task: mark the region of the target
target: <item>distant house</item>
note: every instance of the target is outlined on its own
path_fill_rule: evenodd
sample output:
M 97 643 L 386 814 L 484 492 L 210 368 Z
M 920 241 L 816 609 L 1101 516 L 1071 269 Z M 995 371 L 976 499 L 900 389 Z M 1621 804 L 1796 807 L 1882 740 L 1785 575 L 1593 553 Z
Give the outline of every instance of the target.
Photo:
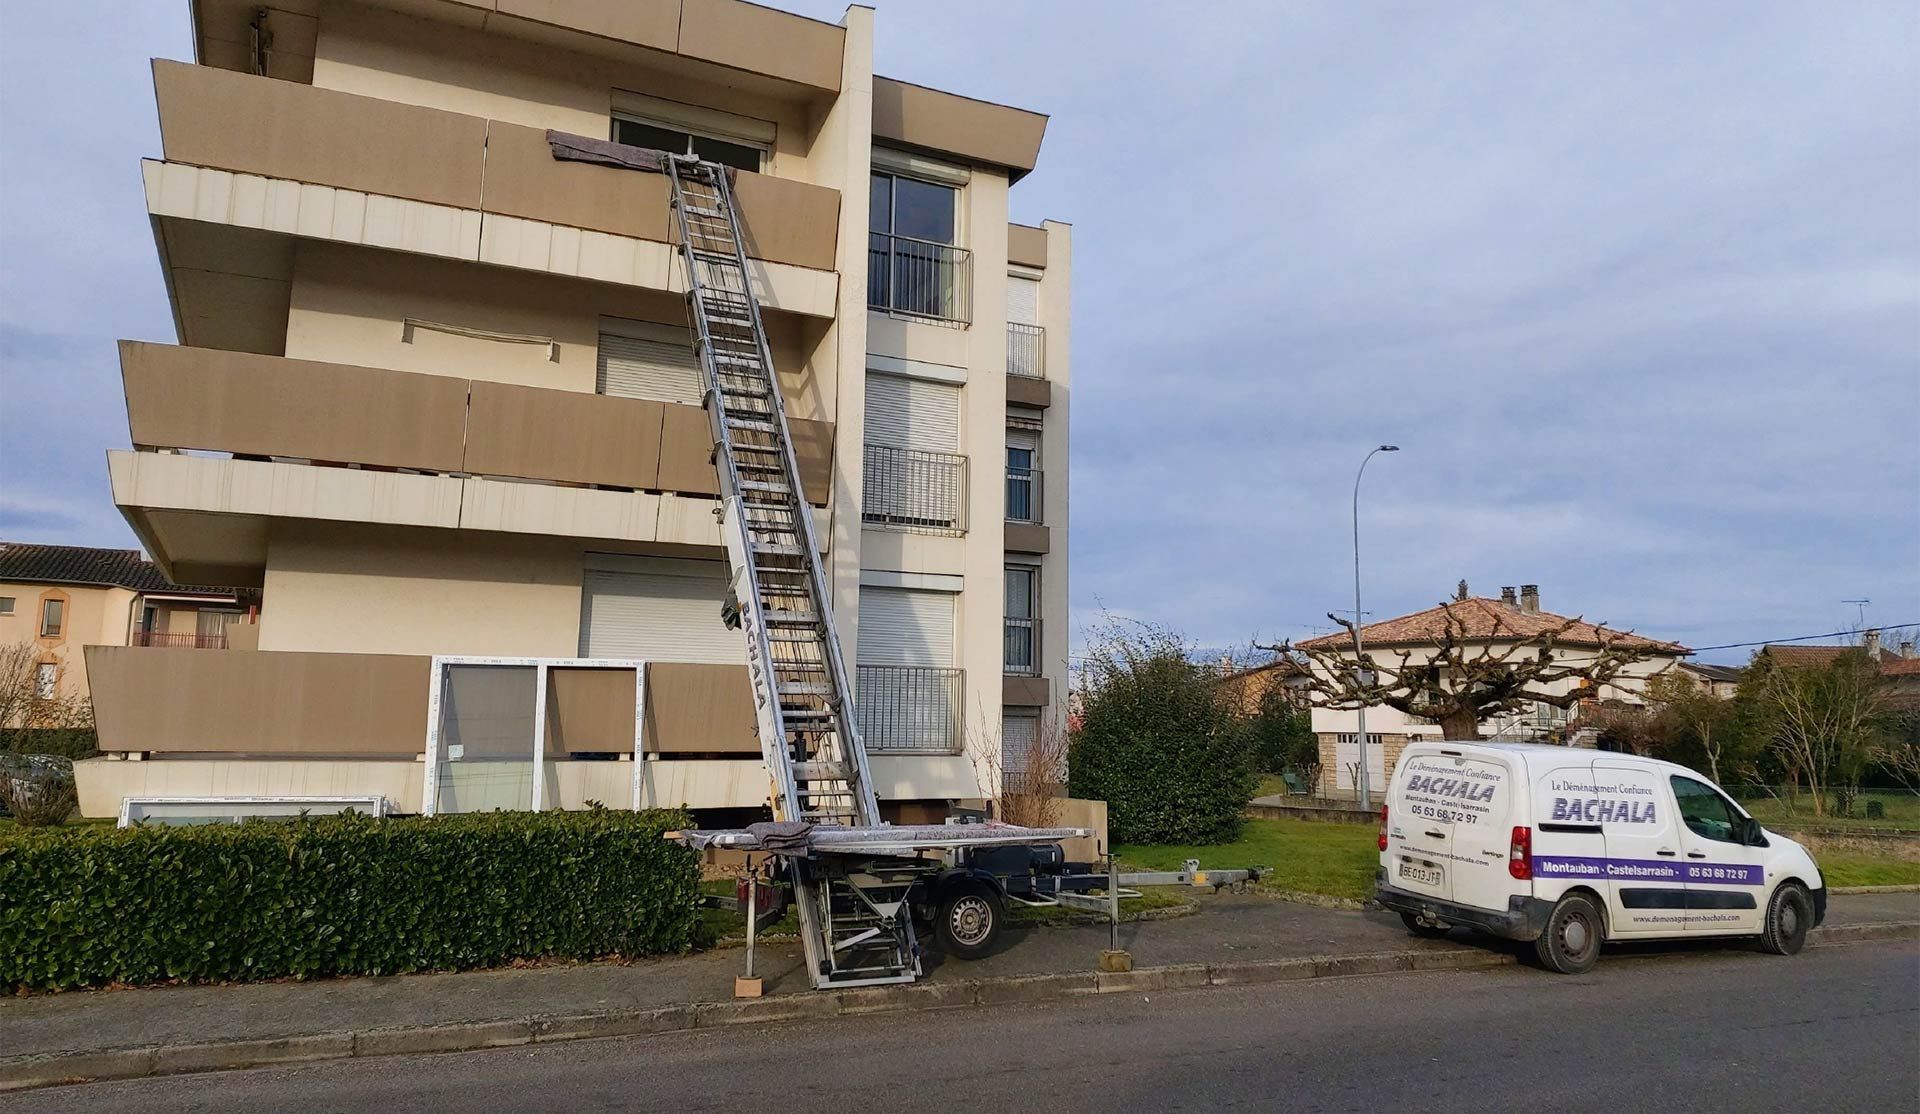
M 1862 644 L 1856 645 L 1804 645 L 1768 644 L 1759 653 L 1776 664 L 1790 668 L 1801 667 L 1819 668 L 1829 664 L 1849 651 L 1861 651 L 1874 662 L 1893 690 L 1892 702 L 1899 710 L 1920 709 L 1920 654 L 1913 641 L 1904 641 L 1896 648 L 1884 646 L 1878 629 L 1864 632 Z
M 1680 674 L 1710 695 L 1722 699 L 1728 699 L 1735 695 L 1739 684 L 1744 675 L 1744 668 L 1694 662 L 1681 662 L 1678 667 Z
M 1250 714 L 1258 711 L 1268 693 L 1276 689 L 1286 690 L 1296 694 L 1299 705 L 1306 704 L 1304 668 L 1292 660 L 1283 658 L 1263 664 L 1238 668 L 1230 661 L 1222 661 L 1222 670 L 1218 685 L 1240 711 Z
M 89 696 L 82 646 L 90 645 L 225 648 L 227 623 L 245 614 L 246 600 L 236 589 L 175 586 L 136 550 L 0 542 L 0 645 L 31 644 L 36 651 L 36 692 L 44 698 Z
M 1675 667 L 1688 650 L 1684 646 L 1580 621 L 1542 610 L 1537 585 L 1503 588 L 1500 599 L 1466 596 L 1463 582 L 1460 596 L 1441 606 L 1373 623 L 1360 629 L 1366 654 L 1377 663 L 1398 663 L 1403 653 L 1411 666 L 1429 661 L 1446 636 L 1449 620 L 1464 626 L 1457 635 L 1469 652 L 1519 643 L 1571 623 L 1555 640 L 1555 659 L 1572 664 L 1593 660 L 1603 644 L 1646 650 L 1648 659 L 1629 666 L 1615 682 L 1591 693 L 1591 699 L 1641 704 L 1647 679 Z M 1323 797 L 1352 796 L 1359 759 L 1356 711 L 1314 707 L 1311 723 L 1320 743 Z M 1419 739 L 1440 739 L 1443 733 L 1435 722 L 1384 706 L 1367 708 L 1369 785 L 1377 792 L 1385 785 L 1406 743 Z M 1566 738 L 1575 710 L 1538 702 L 1531 708 L 1481 724 L 1482 736 L 1503 742 Z M 1302 649 L 1341 652 L 1352 661 L 1352 636 L 1342 632 L 1299 643 Z M 1580 682 L 1562 681 L 1556 694 L 1575 691 Z

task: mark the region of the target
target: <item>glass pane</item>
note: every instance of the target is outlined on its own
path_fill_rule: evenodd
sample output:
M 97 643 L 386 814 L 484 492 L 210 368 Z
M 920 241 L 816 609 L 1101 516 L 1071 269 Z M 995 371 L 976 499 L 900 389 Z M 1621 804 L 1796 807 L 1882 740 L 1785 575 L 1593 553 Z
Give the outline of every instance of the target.
M 531 808 L 536 670 L 532 667 L 448 665 L 442 691 L 436 810 L 445 813 L 487 811 L 496 809 L 523 810 Z
M 1702 837 L 1719 841 L 1736 842 L 1733 816 L 1724 798 L 1703 783 L 1688 778 L 1673 776 L 1671 781 L 1682 818 L 1689 830 Z
M 615 119 L 615 140 L 620 143 L 678 154 L 690 153 L 689 144 L 690 137 L 687 133 L 629 120 Z
M 761 153 L 759 149 L 749 146 L 701 136 L 690 136 L 692 152 L 703 159 L 751 172 L 758 172 L 761 168 Z
M 893 232 L 898 235 L 945 244 L 954 243 L 955 227 L 956 191 L 951 187 L 904 178 L 895 178 L 895 211 L 893 217 Z
M 50 599 L 44 602 L 41 636 L 54 636 L 59 634 L 63 625 L 64 601 L 57 599 Z
M 1006 615 L 1010 618 L 1027 619 L 1032 617 L 1032 600 L 1031 587 L 1033 576 L 1032 570 L 1027 569 L 1009 568 L 1005 570 Z
M 871 178 L 870 193 L 870 231 L 884 233 L 891 231 L 892 213 L 892 177 L 880 174 L 873 174 Z

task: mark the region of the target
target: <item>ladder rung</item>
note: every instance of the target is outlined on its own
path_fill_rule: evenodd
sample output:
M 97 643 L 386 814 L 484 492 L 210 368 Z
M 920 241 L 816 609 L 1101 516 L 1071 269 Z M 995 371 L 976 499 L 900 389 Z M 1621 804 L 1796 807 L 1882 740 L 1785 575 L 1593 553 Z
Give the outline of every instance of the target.
M 809 612 L 787 611 L 770 611 L 765 614 L 767 626 L 772 627 L 804 627 L 809 628 L 818 626 L 821 620 L 819 615 Z
M 791 488 L 783 484 L 774 484 L 755 481 L 739 481 L 737 485 L 741 491 L 760 492 L 787 495 L 792 493 Z
M 833 685 L 823 682 L 781 682 L 777 687 L 779 696 L 817 696 L 828 697 L 836 695 Z
M 778 432 L 777 428 L 773 423 L 729 418 L 727 424 L 728 428 L 750 432 L 756 432 L 772 434 Z M 769 448 L 764 451 L 775 452 L 779 449 Z

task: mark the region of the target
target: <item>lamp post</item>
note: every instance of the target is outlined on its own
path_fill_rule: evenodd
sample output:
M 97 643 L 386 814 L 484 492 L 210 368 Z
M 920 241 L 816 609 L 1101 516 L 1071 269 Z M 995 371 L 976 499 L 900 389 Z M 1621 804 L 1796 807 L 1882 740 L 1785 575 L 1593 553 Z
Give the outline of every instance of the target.
M 1361 480 L 1367 464 L 1375 454 L 1382 452 L 1398 452 L 1398 446 L 1382 444 L 1368 453 L 1356 475 L 1353 498 L 1354 577 L 1355 600 L 1353 633 L 1356 658 L 1356 678 L 1360 689 L 1364 690 L 1371 682 L 1370 671 L 1365 668 L 1361 630 L 1363 623 L 1361 604 L 1358 516 L 1358 498 Z M 1366 703 L 1363 695 L 1357 706 L 1357 731 L 1356 735 L 1358 758 L 1356 784 L 1359 802 L 1363 809 L 1370 809 L 1370 801 L 1367 754 Z

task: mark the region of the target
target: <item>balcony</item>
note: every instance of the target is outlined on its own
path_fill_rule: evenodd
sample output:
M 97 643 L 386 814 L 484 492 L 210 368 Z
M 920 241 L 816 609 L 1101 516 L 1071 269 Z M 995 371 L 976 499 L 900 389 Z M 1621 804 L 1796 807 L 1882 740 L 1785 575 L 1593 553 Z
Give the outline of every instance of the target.
M 228 649 L 226 633 L 212 634 L 186 633 L 171 633 L 141 630 L 135 630 L 131 645 L 138 647 L 180 648 L 189 649 Z
M 869 264 L 869 309 L 965 325 L 971 323 L 972 295 L 971 253 L 963 248 L 920 239 L 870 231 Z
M 1007 617 L 1004 621 L 1003 671 L 1006 675 L 1032 677 L 1041 675 L 1040 651 L 1042 630 L 1040 619 Z
M 1006 481 L 1005 519 L 1011 523 L 1038 524 L 1044 522 L 1042 503 L 1044 490 L 1044 472 L 1038 469 L 1009 469 Z
M 1009 375 L 1033 379 L 1045 379 L 1045 329 L 1038 325 L 1010 322 L 1007 327 L 1007 371 Z
M 864 745 L 873 754 L 956 755 L 962 751 L 964 716 L 964 671 L 951 668 L 875 665 L 861 664 L 856 669 L 856 709 Z
M 864 445 L 863 470 L 864 502 L 862 520 L 865 524 L 925 533 L 958 535 L 966 533 L 967 458 L 963 455 L 870 444 Z

